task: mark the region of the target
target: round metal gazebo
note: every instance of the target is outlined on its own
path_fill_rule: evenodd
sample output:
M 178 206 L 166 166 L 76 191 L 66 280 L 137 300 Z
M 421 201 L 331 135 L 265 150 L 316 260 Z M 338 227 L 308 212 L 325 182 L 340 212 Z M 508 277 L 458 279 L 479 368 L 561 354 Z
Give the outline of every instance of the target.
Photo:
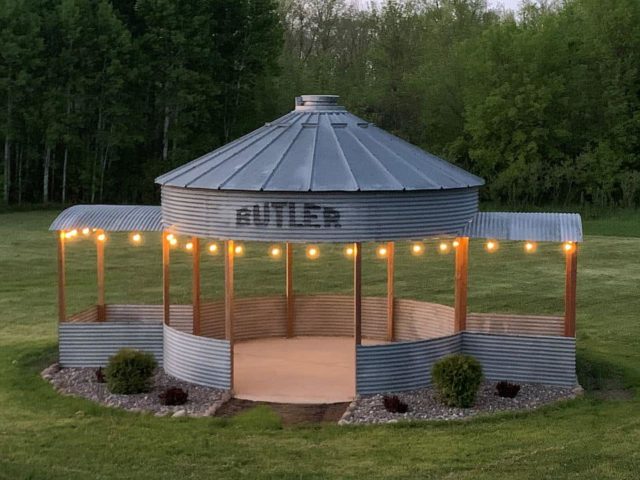
M 278 401 L 346 401 L 356 394 L 405 390 L 429 385 L 431 364 L 444 355 L 462 351 L 475 355 L 484 365 L 486 377 L 559 384 L 575 384 L 575 288 L 577 243 L 582 240 L 580 216 L 567 214 L 478 213 L 478 192 L 483 180 L 392 135 L 344 110 L 334 95 L 308 95 L 297 98 L 295 110 L 241 138 L 157 178 L 162 194 L 161 209 L 137 218 L 139 223 L 162 231 L 163 267 L 163 304 L 160 310 L 146 306 L 108 306 L 99 292 L 95 315 L 85 312 L 68 318 L 64 310 L 64 232 L 76 228 L 136 230 L 136 221 L 116 222 L 125 212 L 107 211 L 108 206 L 78 206 L 65 211 L 50 228 L 60 231 L 61 264 L 61 362 L 68 365 L 103 364 L 117 346 L 133 346 L 154 351 L 169 374 L 196 383 L 230 389 L 244 398 Z M 494 239 L 566 242 L 567 277 L 565 316 L 539 317 L 528 315 L 467 314 L 467 273 L 469 237 Z M 455 250 L 455 297 L 453 307 L 394 297 L 394 254 L 396 241 L 418 241 L 435 237 L 448 237 Z M 306 243 L 307 257 L 315 257 L 322 242 L 348 244 L 353 266 L 353 289 L 351 295 L 307 295 L 294 289 L 293 251 L 298 243 Z M 285 270 L 282 296 L 237 298 L 234 293 L 234 260 L 241 247 L 238 241 L 278 242 L 284 244 Z M 169 271 L 171 246 L 177 236 L 187 236 L 193 256 L 192 305 L 171 305 Z M 202 303 L 200 282 L 200 252 L 205 239 L 224 241 L 224 300 Z M 362 242 L 378 241 L 387 266 L 387 297 L 362 297 Z M 95 323 L 121 328 L 119 344 L 100 342 L 101 330 L 85 325 Z M 149 320 L 152 316 L 155 339 L 161 328 L 161 346 L 132 320 Z M 97 353 L 89 360 L 83 357 L 85 341 L 93 345 Z M 99 291 L 103 249 L 98 240 Z M 303 365 L 297 374 L 285 365 Z

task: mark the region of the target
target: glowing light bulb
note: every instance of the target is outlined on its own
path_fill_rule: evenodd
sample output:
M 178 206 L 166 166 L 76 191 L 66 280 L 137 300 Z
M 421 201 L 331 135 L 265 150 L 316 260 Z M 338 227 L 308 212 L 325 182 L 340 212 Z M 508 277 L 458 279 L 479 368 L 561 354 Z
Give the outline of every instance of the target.
M 176 246 L 177 244 L 177 239 L 173 236 L 170 237 L 172 238 L 168 238 L 169 244 L 172 246 Z
M 166 238 L 170 243 L 174 238 L 175 240 L 175 238 L 174 234 L 167 234 L 166 237 Z
M 214 243 L 212 243 L 208 245 L 208 249 L 209 253 L 214 254 L 216 254 L 218 251 L 218 245 Z
M 82 229 L 82 233 L 84 236 L 88 236 L 91 232 L 90 229 L 85 227 L 85 228 Z
M 441 242 L 439 245 L 439 249 L 440 253 L 447 253 L 449 250 L 449 244 L 445 242 Z
M 98 241 L 103 242 L 106 240 L 106 235 L 104 233 L 100 233 L 99 235 L 98 233 L 97 239 Z
M 486 242 L 485 247 L 486 250 L 491 253 L 496 251 L 498 248 L 498 242 L 494 240 L 490 240 Z
M 453 248 L 457 248 L 460 244 L 461 243 L 457 240 L 454 240 L 452 243 Z
M 142 241 L 142 237 L 140 233 L 134 233 L 133 235 L 132 233 L 131 239 L 133 243 L 138 244 Z
M 72 231 L 69 231 L 64 233 L 64 238 L 69 239 L 73 238 L 73 234 Z
M 316 246 L 311 245 L 313 246 L 308 246 L 306 250 L 306 254 L 308 258 L 314 260 L 318 258 L 320 253 L 319 248 Z
M 425 248 L 423 243 L 419 242 L 416 242 L 412 244 L 411 249 L 411 253 L 414 255 L 420 255 L 424 253 Z
M 66 234 L 64 230 L 63 232 L 62 229 L 59 233 L 60 240 L 61 239 L 62 239 L 66 238 Z
M 574 250 L 575 246 L 573 243 L 574 242 L 566 242 L 563 244 L 563 248 L 566 253 L 570 253 Z
M 536 249 L 536 244 L 533 242 L 526 242 L 524 245 L 525 252 L 529 253 L 533 253 Z
M 188 251 L 192 251 L 194 246 L 192 242 L 187 242 L 185 245 L 185 249 Z
M 237 245 L 234 247 L 234 251 L 235 255 L 239 256 L 243 255 L 244 251 L 244 247 L 241 245 Z
M 354 255 L 355 251 L 353 247 L 351 246 L 345 248 L 344 252 L 347 257 L 351 257 Z
M 278 246 L 271 246 L 269 250 L 269 255 L 274 258 L 279 258 L 282 254 L 282 249 Z
M 388 250 L 386 246 L 381 246 L 383 245 L 379 246 L 378 246 L 376 250 L 376 254 L 378 258 L 383 258 L 387 257 L 388 253 Z

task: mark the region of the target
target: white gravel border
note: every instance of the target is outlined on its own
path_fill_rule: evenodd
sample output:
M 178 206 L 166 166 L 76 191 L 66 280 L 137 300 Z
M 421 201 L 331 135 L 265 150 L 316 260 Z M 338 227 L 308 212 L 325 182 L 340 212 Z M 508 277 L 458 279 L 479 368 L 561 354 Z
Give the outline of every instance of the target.
M 534 410 L 542 406 L 551 404 L 559 401 L 572 399 L 582 394 L 581 387 L 564 387 L 535 384 L 520 384 L 521 388 L 517 396 L 513 399 L 497 396 L 495 388 L 496 382 L 486 382 L 481 385 L 474 406 L 470 408 L 461 408 L 449 407 L 442 404 L 434 387 L 430 387 L 406 392 L 395 393 L 400 399 L 408 404 L 409 411 L 403 414 L 387 412 L 383 404 L 383 394 L 357 396 L 347 409 L 339 422 L 340 425 L 394 423 L 401 421 L 418 420 L 457 420 L 482 415 L 507 411 L 519 411 Z
M 109 393 L 106 383 L 98 383 L 95 374 L 97 368 L 62 368 L 56 363 L 41 372 L 42 378 L 51 383 L 55 389 L 60 393 L 84 398 L 109 407 L 116 407 L 132 412 L 149 412 L 159 416 L 181 417 L 186 416 L 213 416 L 218 409 L 231 398 L 230 391 L 192 384 L 172 377 L 164 372 L 162 368 L 158 368 L 153 378 L 153 387 L 149 393 L 126 395 Z M 163 405 L 157 397 L 169 387 L 178 387 L 188 392 L 188 400 L 184 405 L 172 406 Z

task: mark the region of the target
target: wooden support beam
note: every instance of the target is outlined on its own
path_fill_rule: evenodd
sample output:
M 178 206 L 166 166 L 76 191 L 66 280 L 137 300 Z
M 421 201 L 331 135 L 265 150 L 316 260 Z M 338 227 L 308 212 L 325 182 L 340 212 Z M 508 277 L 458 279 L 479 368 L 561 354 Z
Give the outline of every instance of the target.
M 361 243 L 357 241 L 354 245 L 354 337 L 356 345 L 360 345 L 362 340 L 362 305 L 361 301 L 362 293 L 361 256 Z
M 455 240 L 459 243 L 455 250 L 455 288 L 454 311 L 454 332 L 461 332 L 466 330 L 467 308 L 468 282 L 468 253 L 469 237 L 460 237 Z
M 569 337 L 575 337 L 576 333 L 576 308 L 577 286 L 577 264 L 578 244 L 574 242 L 572 250 L 565 252 L 566 258 L 565 295 L 565 308 L 564 331 L 564 336 Z
M 165 325 L 170 325 L 170 243 L 167 237 L 167 232 L 162 232 L 162 268 L 163 302 L 163 317 Z
M 294 336 L 295 332 L 295 303 L 293 283 L 293 246 L 288 241 L 286 244 L 285 279 L 286 301 L 287 323 L 287 337 L 290 338 Z
M 193 236 L 192 241 L 193 246 L 192 251 L 193 258 L 192 277 L 192 294 L 193 316 L 193 324 L 192 329 L 194 335 L 200 335 L 201 327 L 201 285 L 200 262 L 200 243 L 199 238 Z
M 58 261 L 57 265 L 58 269 L 58 318 L 59 322 L 64 322 L 66 319 L 66 306 L 65 293 L 66 287 L 65 254 L 64 231 L 58 231 L 58 246 L 57 250 L 58 254 Z
M 388 242 L 387 245 L 387 317 L 387 341 L 394 341 L 395 336 L 394 317 L 395 289 L 394 282 L 395 260 L 394 242 Z
M 233 239 L 225 242 L 225 338 L 230 342 L 230 389 L 233 390 L 234 380 L 234 317 L 233 305 L 234 301 L 234 253 L 235 247 Z
M 102 322 L 106 321 L 105 302 L 105 284 L 104 261 L 104 254 L 105 240 L 100 240 L 99 236 L 105 234 L 101 229 L 97 233 L 96 242 L 97 264 L 97 321 Z

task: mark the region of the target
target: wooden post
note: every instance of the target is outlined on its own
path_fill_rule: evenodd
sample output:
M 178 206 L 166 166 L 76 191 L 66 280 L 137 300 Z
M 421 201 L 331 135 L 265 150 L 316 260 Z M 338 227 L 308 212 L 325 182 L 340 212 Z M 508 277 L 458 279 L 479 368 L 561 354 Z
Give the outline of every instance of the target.
M 286 296 L 287 322 L 287 337 L 290 338 L 294 336 L 295 330 L 295 304 L 293 284 L 293 246 L 287 241 L 286 246 L 285 282 Z
M 468 271 L 468 251 L 469 237 L 460 237 L 456 239 L 458 244 L 455 250 L 455 289 L 454 312 L 454 332 L 461 332 L 466 330 L 467 308 Z
M 577 280 L 577 262 L 578 244 L 574 243 L 572 249 L 565 253 L 566 257 L 565 297 L 565 311 L 564 332 L 564 336 L 569 337 L 575 337 L 576 331 L 576 314 Z
M 64 322 L 66 319 L 65 282 L 66 284 L 65 259 L 65 255 L 64 232 L 59 230 L 58 235 L 58 300 L 58 316 L 59 322 Z
M 170 324 L 170 243 L 167 238 L 167 234 L 164 230 L 162 233 L 162 259 L 163 303 L 163 316 L 164 322 L 168 327 Z
M 360 345 L 362 340 L 361 328 L 362 316 L 361 293 L 362 295 L 361 262 L 361 243 L 357 241 L 354 245 L 354 337 L 356 345 Z
M 225 242 L 225 338 L 230 342 L 230 389 L 233 390 L 234 380 L 234 327 L 233 322 L 234 282 L 234 251 L 235 247 L 233 239 Z
M 96 238 L 97 268 L 97 321 L 102 322 L 106 321 L 105 306 L 105 287 L 104 264 L 104 240 L 102 241 Z M 104 235 L 103 230 L 98 230 L 97 236 Z
M 395 266 L 394 261 L 395 252 L 394 251 L 394 242 L 387 242 L 387 251 L 387 341 L 394 341 L 394 306 L 395 298 L 394 275 Z
M 200 335 L 201 325 L 201 315 L 200 311 L 201 295 L 200 255 L 200 242 L 197 237 L 193 237 L 192 242 L 193 246 L 192 251 L 193 258 L 192 279 L 192 295 L 193 317 L 193 335 Z

